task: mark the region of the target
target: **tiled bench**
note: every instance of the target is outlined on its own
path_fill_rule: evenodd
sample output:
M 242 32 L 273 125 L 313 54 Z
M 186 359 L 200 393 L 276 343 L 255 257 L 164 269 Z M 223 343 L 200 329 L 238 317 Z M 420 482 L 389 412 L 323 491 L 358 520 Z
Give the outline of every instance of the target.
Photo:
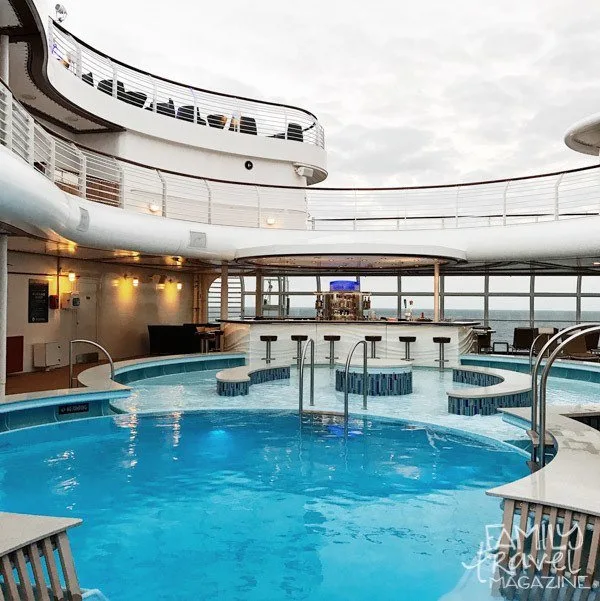
M 494 415 L 500 408 L 521 407 L 531 406 L 531 380 L 529 375 L 518 373 L 513 371 L 470 366 L 463 366 L 453 370 L 453 381 L 462 383 L 473 384 L 477 388 L 458 388 L 447 391 L 448 401 L 448 413 L 467 416 L 480 415 Z
M 229 397 L 249 394 L 250 385 L 290 378 L 290 364 L 281 362 L 273 362 L 269 364 L 254 364 L 226 369 L 221 371 L 216 374 L 217 386 L 217 393 L 221 396 L 227 396 Z

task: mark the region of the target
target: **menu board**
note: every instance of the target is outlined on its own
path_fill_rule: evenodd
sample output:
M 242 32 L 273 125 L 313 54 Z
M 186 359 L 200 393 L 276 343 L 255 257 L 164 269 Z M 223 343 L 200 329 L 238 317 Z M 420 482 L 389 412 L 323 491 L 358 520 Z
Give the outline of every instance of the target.
M 48 307 L 49 285 L 47 281 L 35 280 L 29 280 L 28 301 L 28 323 L 48 323 Z

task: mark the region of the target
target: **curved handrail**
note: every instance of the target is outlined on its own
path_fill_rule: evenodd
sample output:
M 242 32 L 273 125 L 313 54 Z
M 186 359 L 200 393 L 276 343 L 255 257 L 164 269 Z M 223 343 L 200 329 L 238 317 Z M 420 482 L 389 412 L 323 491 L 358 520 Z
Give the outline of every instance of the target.
M 310 111 L 291 105 L 215 91 L 175 81 L 143 70 L 125 63 L 93 47 L 69 32 L 61 25 L 50 18 L 48 30 L 49 51 L 72 75 L 103 92 L 138 108 L 143 108 L 149 100 L 147 110 L 172 117 L 176 117 L 176 106 L 186 107 L 181 119 L 189 122 L 206 124 L 205 120 L 209 114 L 221 116 L 231 115 L 239 120 L 240 116 L 255 119 L 253 126 L 235 125 L 233 119 L 229 124 L 229 131 L 249 133 L 308 143 L 324 148 L 324 132 L 316 116 Z M 210 125 L 224 129 L 226 119 L 219 125 L 208 119 Z M 157 104 L 166 102 L 168 97 L 171 107 Z M 310 132 L 309 136 L 299 134 L 299 127 L 303 134 Z
M 533 341 L 529 351 L 529 370 L 530 374 L 531 374 L 533 367 L 533 359 L 535 352 L 535 346 L 538 340 L 547 336 L 549 335 L 544 333 L 538 335 Z
M 69 31 L 64 26 L 53 19 L 50 19 L 52 26 L 71 38 L 79 44 L 84 47 L 116 64 L 118 64 L 146 76 L 171 84 L 198 91 L 229 98 L 254 102 L 262 104 L 297 110 L 305 113 L 316 119 L 318 118 L 310 111 L 306 109 L 292 105 L 237 95 L 199 87 L 170 79 L 163 76 L 152 73 L 126 63 L 94 47 Z
M 347 430 L 348 426 L 349 412 L 349 397 L 348 386 L 350 365 L 354 353 L 359 346 L 363 345 L 363 410 L 367 409 L 368 376 L 367 365 L 367 361 L 368 353 L 366 340 L 359 340 L 352 348 L 348 354 L 345 367 L 344 384 L 344 417 L 345 429 Z
M 547 381 L 552 365 L 560 354 L 564 347 L 582 336 L 597 332 L 600 332 L 600 324 L 596 324 L 585 328 L 561 342 L 549 357 L 544 367 L 540 380 L 540 417 L 539 448 L 539 458 L 540 468 L 545 467 L 545 445 L 546 423 L 546 407 L 547 403 L 546 399 L 547 385 Z
M 310 387 L 310 406 L 314 406 L 314 379 L 315 357 L 315 342 L 313 338 L 309 338 L 305 344 L 301 358 L 299 370 L 299 416 L 302 417 L 303 411 L 304 380 L 304 368 L 307 350 L 310 345 L 311 351 L 311 356 Z
M 568 333 L 599 324 L 591 324 L 575 324 L 567 327 L 552 336 L 541 349 L 537 356 L 535 364 L 531 372 L 532 384 L 531 431 L 540 433 L 538 430 L 538 374 L 543 358 L 545 352 L 548 351 L 552 344 L 558 341 Z M 536 457 L 537 449 L 535 444 L 532 444 L 531 453 L 531 458 L 532 466 L 536 461 Z
M 495 181 L 488 184 L 475 183 L 434 186 L 372 189 L 295 187 L 204 178 L 152 167 L 102 153 L 74 143 L 44 129 L 12 95 L 9 88 L 0 83 L 0 142 L 66 192 L 96 202 L 143 214 L 157 214 L 157 206 L 162 217 L 208 224 L 270 228 L 275 220 L 277 229 L 299 229 L 328 230 L 334 229 L 391 230 L 457 228 L 480 226 L 501 226 L 599 214 L 598 199 L 600 192 L 599 165 L 559 173 Z M 340 220 L 335 227 L 328 224 L 333 220 Z
M 115 369 L 113 360 L 111 356 L 107 350 L 97 342 L 85 339 L 74 339 L 69 342 L 69 388 L 73 387 L 72 386 L 73 380 L 73 354 L 72 356 L 73 345 L 77 343 L 83 343 L 91 345 L 97 348 L 103 352 L 108 360 L 110 365 L 110 379 L 114 380 L 115 373 Z

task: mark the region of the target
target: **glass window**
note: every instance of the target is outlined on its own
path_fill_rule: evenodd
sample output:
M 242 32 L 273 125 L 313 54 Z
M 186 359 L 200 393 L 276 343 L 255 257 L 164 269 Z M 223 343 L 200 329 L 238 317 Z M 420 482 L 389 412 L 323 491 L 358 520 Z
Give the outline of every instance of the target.
M 446 319 L 459 320 L 483 320 L 484 316 L 484 298 L 479 296 L 452 296 L 444 298 L 444 316 Z
M 534 284 L 536 293 L 576 293 L 577 280 L 576 276 L 535 276 L 535 280 Z
M 534 300 L 535 314 L 535 327 L 553 327 L 562 328 L 575 323 L 576 313 L 576 297 L 565 298 L 557 297 L 536 297 Z
M 600 293 L 600 275 L 598 276 L 582 276 L 582 293 Z
M 433 293 L 433 276 L 401 276 L 401 287 L 403 294 L 415 292 L 429 292 Z
M 361 276 L 360 280 L 361 282 L 361 290 L 368 292 L 384 292 L 397 293 L 398 289 L 398 280 L 396 276 L 389 276 L 385 277 L 377 276 Z
M 529 314 L 529 297 L 489 297 L 489 324 L 495 332 L 492 337 L 492 341 L 504 341 L 512 344 L 513 338 L 514 328 L 519 327 L 527 327 L 530 325 Z
M 244 279 L 244 288 L 245 292 L 255 292 L 256 288 L 256 277 L 250 276 L 245 276 Z
M 419 316 L 421 312 L 433 312 L 433 296 L 429 295 L 417 296 L 403 295 L 401 299 L 402 303 L 401 308 L 402 318 L 405 310 L 404 306 L 404 302 L 406 299 L 407 305 L 411 299 L 413 302 L 413 316 Z M 433 315 L 426 315 L 429 317 L 433 317 Z
M 297 317 L 312 318 L 316 317 L 315 301 L 315 297 L 312 293 L 311 295 L 289 295 L 289 315 L 292 317 Z
M 375 311 L 378 316 L 393 317 L 398 317 L 397 296 L 371 296 L 371 308 Z
M 581 297 L 581 320 L 585 322 L 598 322 L 600 319 L 600 297 Z
M 255 317 L 255 296 L 246 294 L 244 297 L 244 317 Z
M 530 276 L 490 276 L 489 281 L 489 288 L 490 292 L 529 293 L 530 289 Z
M 444 276 L 444 292 L 449 293 L 455 292 L 457 293 L 484 292 L 484 276 Z
M 292 276 L 287 278 L 288 282 L 288 290 L 291 292 L 307 292 L 312 293 L 316 292 L 317 288 L 317 278 L 314 276 Z

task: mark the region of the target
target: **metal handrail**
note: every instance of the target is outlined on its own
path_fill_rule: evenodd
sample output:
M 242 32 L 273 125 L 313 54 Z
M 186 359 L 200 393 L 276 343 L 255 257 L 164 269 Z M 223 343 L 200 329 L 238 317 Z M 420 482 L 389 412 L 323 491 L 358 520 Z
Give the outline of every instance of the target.
M 585 327 L 560 343 L 550 356 L 545 365 L 540 380 L 540 413 L 539 452 L 539 461 L 540 467 L 545 467 L 545 445 L 546 423 L 547 403 L 546 398 L 547 386 L 547 382 L 552 364 L 560 354 L 564 347 L 582 336 L 597 332 L 600 332 L 600 324 L 589 327 Z
M 110 379 L 114 380 L 115 373 L 115 369 L 113 360 L 108 351 L 97 342 L 85 339 L 74 339 L 69 342 L 69 383 L 68 387 L 71 388 L 73 383 L 73 345 L 77 343 L 83 343 L 91 345 L 97 348 L 103 352 L 108 360 L 110 365 Z
M 367 399 L 368 381 L 367 362 L 368 358 L 367 341 L 363 340 L 357 342 L 349 352 L 346 362 L 344 380 L 344 419 L 345 427 L 347 430 L 349 415 L 349 397 L 348 388 L 350 364 L 354 353 L 357 348 L 362 345 L 363 347 L 363 410 L 367 410 Z
M 533 358 L 535 354 L 535 346 L 538 340 L 547 336 L 549 335 L 545 333 L 541 333 L 543 334 L 538 334 L 532 343 L 529 352 L 529 370 L 530 374 L 532 373 L 533 365 Z
M 239 116 L 256 117 L 257 135 L 287 139 L 287 122 L 297 123 L 302 129 L 302 142 L 324 148 L 324 130 L 315 115 L 306 109 L 274 102 L 255 99 L 200 88 L 181 83 L 143 71 L 100 52 L 72 34 L 50 18 L 49 27 L 49 36 L 51 40 L 50 57 L 56 59 L 72 75 L 97 88 L 101 81 L 107 93 L 140 109 L 148 102 L 152 112 L 157 113 L 157 102 L 167 104 L 167 100 L 173 103 L 173 118 L 178 108 L 185 107 L 190 126 L 198 124 L 198 114 L 202 112 L 201 119 L 206 120 L 208 114 L 221 115 L 232 119 L 224 128 L 229 132 L 244 133 L 244 129 L 239 127 Z M 143 102 L 132 104 L 128 92 L 145 95 Z
M 131 212 L 144 214 L 161 213 L 175 219 L 222 225 L 270 228 L 274 217 L 279 229 L 322 229 L 341 228 L 365 230 L 434 229 L 447 226 L 449 200 L 458 201 L 458 227 L 509 225 L 598 213 L 597 200 L 600 193 L 599 166 L 518 179 L 442 186 L 366 189 L 292 187 L 209 179 L 166 170 L 115 157 L 80 146 L 48 131 L 38 123 L 14 97 L 7 86 L 0 82 L 0 142 L 65 192 Z M 558 210 L 553 195 L 556 180 L 563 175 Z M 508 184 L 511 192 L 507 204 L 502 200 Z M 330 218 L 345 219 L 345 223 L 328 224 Z M 252 185 L 255 195 L 249 198 L 247 185 Z
M 532 395 L 531 418 L 531 431 L 540 433 L 538 430 L 538 374 L 545 352 L 550 348 L 552 344 L 558 341 L 566 335 L 571 332 L 598 325 L 600 324 L 593 323 L 589 324 L 577 324 L 569 326 L 565 328 L 551 337 L 542 348 L 538 354 L 535 363 L 531 372 L 531 389 Z M 532 443 L 531 454 L 531 459 L 532 465 L 535 464 L 537 451 L 536 445 Z
M 310 406 L 314 406 L 314 381 L 315 359 L 315 342 L 313 338 L 308 338 L 304 347 L 299 368 L 299 414 L 301 418 L 303 413 L 304 383 L 304 369 L 306 357 L 306 353 L 309 347 L 311 348 L 310 369 Z

